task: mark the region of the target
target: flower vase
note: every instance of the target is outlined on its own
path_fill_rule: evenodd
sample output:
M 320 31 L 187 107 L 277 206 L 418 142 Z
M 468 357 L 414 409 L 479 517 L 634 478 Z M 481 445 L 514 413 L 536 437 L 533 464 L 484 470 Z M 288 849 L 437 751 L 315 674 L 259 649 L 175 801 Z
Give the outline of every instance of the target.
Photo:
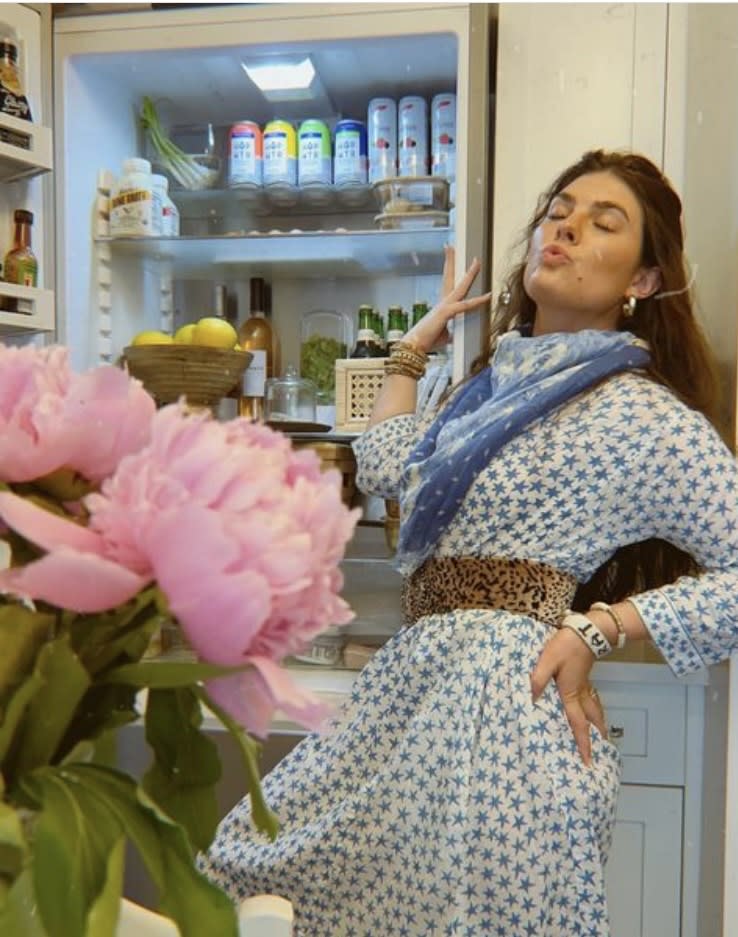
M 258 895 L 244 900 L 239 907 L 238 917 L 239 925 L 239 937 L 293 937 L 293 912 L 291 903 L 282 897 L 274 895 Z M 126 899 L 123 899 L 115 937 L 177 937 L 179 931 L 172 921 Z

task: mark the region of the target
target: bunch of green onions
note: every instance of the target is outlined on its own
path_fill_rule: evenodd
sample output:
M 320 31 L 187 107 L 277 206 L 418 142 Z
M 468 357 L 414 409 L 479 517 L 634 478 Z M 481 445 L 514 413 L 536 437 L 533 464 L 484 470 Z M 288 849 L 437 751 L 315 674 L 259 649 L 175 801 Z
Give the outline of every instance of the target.
M 213 170 L 198 164 L 195 158 L 185 153 L 170 140 L 164 132 L 158 117 L 153 101 L 148 97 L 144 97 L 140 120 L 159 158 L 161 164 L 182 187 L 189 189 L 200 189 L 206 187 Z

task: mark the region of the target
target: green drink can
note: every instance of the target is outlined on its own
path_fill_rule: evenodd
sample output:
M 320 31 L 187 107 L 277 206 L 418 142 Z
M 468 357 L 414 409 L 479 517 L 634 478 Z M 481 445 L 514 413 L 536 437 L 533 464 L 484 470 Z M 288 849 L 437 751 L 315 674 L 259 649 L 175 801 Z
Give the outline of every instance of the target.
M 298 183 L 300 187 L 319 185 L 330 185 L 332 177 L 331 156 L 331 137 L 329 127 L 322 120 L 310 119 L 301 123 L 298 132 Z

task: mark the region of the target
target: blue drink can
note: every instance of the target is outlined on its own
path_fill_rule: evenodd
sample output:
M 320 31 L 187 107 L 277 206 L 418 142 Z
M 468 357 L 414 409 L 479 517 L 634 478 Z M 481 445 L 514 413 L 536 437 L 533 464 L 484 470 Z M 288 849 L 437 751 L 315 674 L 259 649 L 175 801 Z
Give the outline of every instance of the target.
M 336 187 L 367 184 L 367 132 L 366 125 L 360 121 L 349 119 L 343 119 L 336 124 L 334 134 L 334 183 Z

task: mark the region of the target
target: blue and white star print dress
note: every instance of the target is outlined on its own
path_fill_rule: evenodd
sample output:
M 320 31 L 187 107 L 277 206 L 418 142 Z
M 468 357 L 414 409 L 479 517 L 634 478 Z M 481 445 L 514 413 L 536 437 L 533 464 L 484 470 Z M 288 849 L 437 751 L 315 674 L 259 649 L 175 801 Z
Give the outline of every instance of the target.
M 398 632 L 359 675 L 350 700 L 327 734 L 308 736 L 264 781 L 265 797 L 280 819 L 281 831 L 273 845 L 253 832 L 247 800 L 228 814 L 201 868 L 236 899 L 263 892 L 279 893 L 294 902 L 298 937 L 605 937 L 609 934 L 603 868 L 610 843 L 619 779 L 619 762 L 616 748 L 592 729 L 593 765 L 583 766 L 553 683 L 534 706 L 528 679 L 550 630 L 532 618 L 497 610 L 466 610 L 426 617 Z M 461 511 L 440 539 L 435 556 L 489 556 L 532 559 L 586 579 L 622 544 L 660 536 L 692 554 L 706 572 L 636 597 L 635 602 L 657 645 L 677 675 L 719 661 L 738 646 L 738 482 L 735 460 L 707 422 L 642 375 L 631 372 L 614 377 L 530 426 L 502 448 L 469 489 Z M 396 497 L 402 466 L 420 431 L 413 416 L 395 416 L 370 429 L 356 443 L 360 488 L 385 497 Z

